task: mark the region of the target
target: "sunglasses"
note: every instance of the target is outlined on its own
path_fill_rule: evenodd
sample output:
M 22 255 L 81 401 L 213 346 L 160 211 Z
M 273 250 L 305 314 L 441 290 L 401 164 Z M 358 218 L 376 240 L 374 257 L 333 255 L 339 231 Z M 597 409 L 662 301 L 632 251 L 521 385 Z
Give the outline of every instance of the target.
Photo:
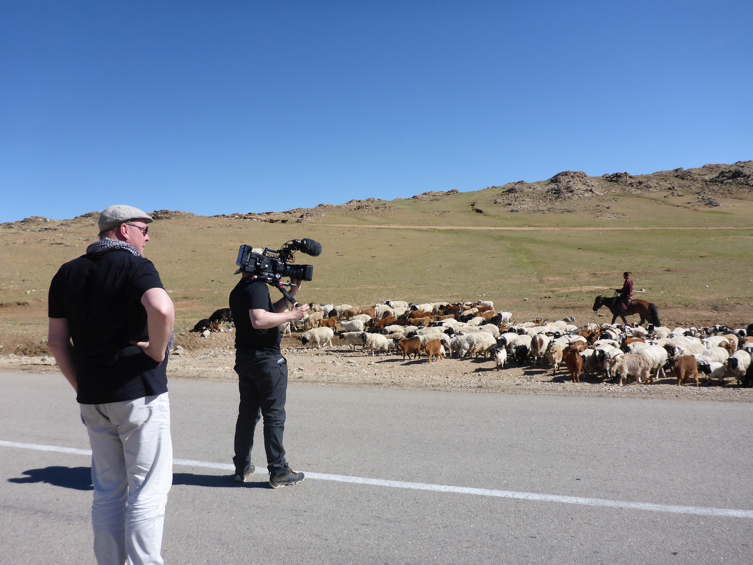
M 143 236 L 146 236 L 148 232 L 148 226 L 146 227 L 142 227 L 127 223 L 124 225 L 127 225 L 131 227 L 134 227 L 140 230 Z

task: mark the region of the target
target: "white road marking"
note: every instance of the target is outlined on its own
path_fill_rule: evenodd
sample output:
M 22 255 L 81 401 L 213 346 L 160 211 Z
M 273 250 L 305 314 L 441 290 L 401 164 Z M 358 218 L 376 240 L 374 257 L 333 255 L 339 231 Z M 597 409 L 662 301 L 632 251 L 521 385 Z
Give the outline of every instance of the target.
M 310 479 L 396 488 L 513 499 L 530 501 L 559 503 L 632 510 L 720 517 L 753 519 L 753 510 L 744 510 L 704 507 L 669 505 L 638 502 L 618 501 L 603 499 L 486 489 L 418 483 L 306 472 L 306 477 Z M 91 455 L 91 451 L 79 449 L 44 445 L 20 443 L 0 440 L 0 446 L 5 447 L 81 455 Z M 227 471 L 234 471 L 234 465 L 191 460 L 174 459 L 174 465 L 206 468 Z

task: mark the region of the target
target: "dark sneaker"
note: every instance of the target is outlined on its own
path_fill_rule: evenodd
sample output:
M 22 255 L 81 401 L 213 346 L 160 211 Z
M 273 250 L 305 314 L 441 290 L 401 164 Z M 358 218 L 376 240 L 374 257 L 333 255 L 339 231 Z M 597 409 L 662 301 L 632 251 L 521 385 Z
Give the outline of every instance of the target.
M 271 488 L 277 488 L 297 484 L 304 480 L 304 473 L 300 472 L 295 472 L 287 465 L 283 471 L 275 475 L 271 475 L 269 481 Z
M 247 469 L 243 470 L 236 470 L 234 477 L 234 482 L 239 483 L 244 483 L 250 475 L 254 474 L 255 470 L 255 465 L 250 465 Z

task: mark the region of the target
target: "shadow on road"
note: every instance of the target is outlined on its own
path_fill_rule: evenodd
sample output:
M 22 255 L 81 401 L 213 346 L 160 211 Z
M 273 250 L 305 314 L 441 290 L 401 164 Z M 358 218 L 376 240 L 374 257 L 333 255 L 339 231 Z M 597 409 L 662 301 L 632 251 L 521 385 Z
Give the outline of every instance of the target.
M 93 489 L 91 478 L 91 467 L 78 467 L 74 468 L 58 466 L 51 466 L 46 468 L 32 469 L 22 472 L 26 477 L 14 478 L 8 479 L 8 482 L 19 484 L 36 483 L 45 483 L 65 488 L 84 491 Z
M 260 474 L 258 482 L 253 474 L 245 483 L 234 483 L 232 475 L 199 475 L 191 473 L 173 473 L 173 486 L 196 486 L 218 488 L 260 488 L 269 489 L 271 488 L 267 479 L 262 480 Z
M 82 491 L 93 490 L 90 467 L 74 467 L 52 466 L 38 469 L 31 469 L 23 472 L 24 477 L 10 478 L 8 482 L 18 484 L 27 484 L 44 483 L 59 487 Z M 173 473 L 173 485 L 195 486 L 219 488 L 262 488 L 267 489 L 271 488 L 267 480 L 260 475 L 258 482 L 253 475 L 248 482 L 240 484 L 234 482 L 231 475 L 199 475 L 191 473 Z

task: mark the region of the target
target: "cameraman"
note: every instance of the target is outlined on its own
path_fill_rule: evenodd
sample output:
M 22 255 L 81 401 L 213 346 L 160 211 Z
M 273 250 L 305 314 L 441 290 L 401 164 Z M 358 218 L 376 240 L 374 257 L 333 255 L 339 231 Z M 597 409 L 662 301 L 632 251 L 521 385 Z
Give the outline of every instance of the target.
M 303 473 L 293 471 L 286 461 L 283 441 L 286 395 L 288 376 L 287 363 L 280 350 L 281 333 L 280 326 L 286 322 L 304 319 L 309 305 L 289 304 L 285 297 L 272 304 L 267 284 L 250 273 L 244 272 L 240 280 L 230 294 L 229 303 L 236 329 L 235 345 L 236 349 L 236 363 L 234 369 L 239 377 L 240 401 L 234 440 L 235 482 L 243 483 L 256 470 L 251 461 L 255 427 L 261 415 L 264 419 L 263 430 L 270 487 L 275 488 L 299 483 L 305 478 Z M 301 286 L 301 280 L 293 279 L 290 295 L 295 296 Z

